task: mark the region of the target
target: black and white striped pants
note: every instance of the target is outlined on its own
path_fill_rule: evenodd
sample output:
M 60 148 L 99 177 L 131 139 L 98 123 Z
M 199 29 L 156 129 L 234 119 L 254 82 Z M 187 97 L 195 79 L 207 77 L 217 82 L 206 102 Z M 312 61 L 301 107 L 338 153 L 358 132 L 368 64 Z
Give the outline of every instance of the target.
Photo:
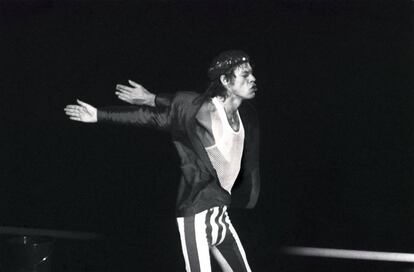
M 213 208 L 200 212 L 193 216 L 176 218 L 180 234 L 182 249 L 187 272 L 211 272 L 210 253 L 213 255 L 221 267 L 224 272 L 252 272 L 247 261 L 245 252 L 238 236 L 229 218 L 227 211 L 227 206 L 222 206 Z

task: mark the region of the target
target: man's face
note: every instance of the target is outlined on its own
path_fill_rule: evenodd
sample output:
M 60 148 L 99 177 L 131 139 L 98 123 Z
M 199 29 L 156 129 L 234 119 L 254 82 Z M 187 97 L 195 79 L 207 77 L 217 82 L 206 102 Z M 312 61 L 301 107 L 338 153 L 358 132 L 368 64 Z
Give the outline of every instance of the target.
M 230 92 L 234 95 L 239 97 L 243 99 L 251 99 L 255 97 L 255 93 L 257 89 L 255 82 L 256 79 L 253 75 L 253 71 L 251 66 L 249 63 L 245 63 L 236 68 L 234 72 L 235 77 L 228 85 Z

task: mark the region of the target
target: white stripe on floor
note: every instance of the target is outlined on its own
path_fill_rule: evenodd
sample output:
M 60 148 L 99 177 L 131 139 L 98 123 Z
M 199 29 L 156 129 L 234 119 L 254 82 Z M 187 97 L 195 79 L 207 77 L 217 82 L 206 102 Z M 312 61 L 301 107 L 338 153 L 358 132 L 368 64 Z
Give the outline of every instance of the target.
M 290 255 L 309 256 L 320 257 L 333 258 L 356 259 L 363 260 L 384 261 L 401 262 L 410 262 L 414 263 L 414 254 L 410 253 L 390 252 L 368 251 L 359 250 L 339 249 L 326 248 L 306 247 L 286 247 L 281 250 L 285 253 Z

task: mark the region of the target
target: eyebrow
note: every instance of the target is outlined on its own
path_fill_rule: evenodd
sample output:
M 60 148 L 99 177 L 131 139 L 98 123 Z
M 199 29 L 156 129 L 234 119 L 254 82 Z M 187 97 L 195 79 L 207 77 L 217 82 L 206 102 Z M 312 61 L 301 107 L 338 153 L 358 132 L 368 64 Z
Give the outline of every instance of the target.
M 242 74 L 253 73 L 253 69 L 245 69 L 241 71 Z

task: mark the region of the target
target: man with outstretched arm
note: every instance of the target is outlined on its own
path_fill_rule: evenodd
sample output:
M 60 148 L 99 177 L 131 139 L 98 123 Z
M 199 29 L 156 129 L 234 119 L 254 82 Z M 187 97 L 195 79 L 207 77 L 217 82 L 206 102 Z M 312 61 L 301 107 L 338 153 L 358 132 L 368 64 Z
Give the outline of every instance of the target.
M 244 249 L 228 215 L 229 203 L 251 209 L 256 205 L 260 189 L 259 164 L 259 132 L 257 116 L 253 107 L 246 100 L 254 99 L 257 89 L 253 72 L 248 55 L 242 51 L 230 50 L 222 53 L 214 59 L 208 70 L 210 85 L 204 93 L 182 92 L 172 95 L 155 95 L 133 81 L 129 81 L 131 86 L 117 85 L 116 95 L 122 100 L 135 105 L 129 106 L 97 108 L 78 100 L 78 105 L 67 105 L 65 111 L 71 120 L 84 122 L 117 123 L 151 127 L 170 132 L 181 161 L 182 176 L 180 180 L 176 206 L 177 222 L 181 240 L 181 244 L 187 272 L 211 272 L 210 253 L 214 256 L 223 271 L 246 272 L 251 271 Z

